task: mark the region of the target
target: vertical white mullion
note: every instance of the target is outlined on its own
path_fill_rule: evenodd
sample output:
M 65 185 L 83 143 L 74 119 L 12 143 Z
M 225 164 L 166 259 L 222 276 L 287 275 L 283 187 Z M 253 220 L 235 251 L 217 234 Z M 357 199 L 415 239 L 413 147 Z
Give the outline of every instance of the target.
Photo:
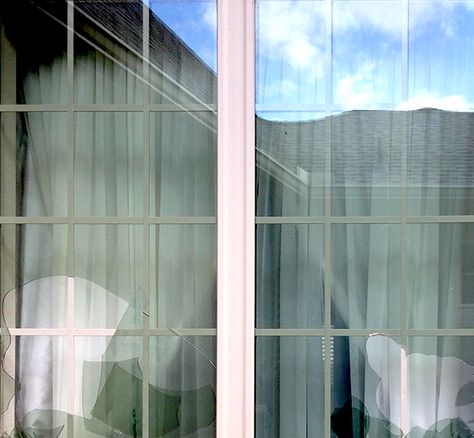
M 217 438 L 252 438 L 254 433 L 254 299 L 255 170 L 254 47 L 255 43 L 254 0 L 218 0 L 218 189 L 218 217 L 217 358 Z

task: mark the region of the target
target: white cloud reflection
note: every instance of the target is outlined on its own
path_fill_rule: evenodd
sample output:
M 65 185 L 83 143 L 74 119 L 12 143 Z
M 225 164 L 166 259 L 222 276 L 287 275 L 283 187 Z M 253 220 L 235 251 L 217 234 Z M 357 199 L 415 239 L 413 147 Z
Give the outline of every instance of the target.
M 334 101 L 345 109 L 375 109 L 385 105 L 385 109 L 411 109 L 429 107 L 458 111 L 470 111 L 472 96 L 464 95 L 464 91 L 470 87 L 465 80 L 450 79 L 449 64 L 439 65 L 439 59 L 431 59 L 429 55 L 424 59 L 419 55 L 418 64 L 410 64 L 410 73 L 417 81 L 410 84 L 410 98 L 401 104 L 403 17 L 399 2 L 387 1 L 362 1 L 353 2 L 334 2 L 332 18 L 333 42 L 333 74 L 332 85 Z M 292 104 L 325 103 L 325 93 L 320 91 L 325 85 L 327 40 L 328 16 L 325 1 L 262 1 L 258 2 L 257 17 L 258 26 L 257 31 L 259 49 L 257 95 L 258 103 Z M 419 54 L 423 54 L 424 45 L 433 49 L 439 41 L 448 40 L 454 45 L 466 44 L 466 20 L 461 17 L 474 11 L 474 2 L 463 3 L 452 0 L 411 2 L 409 19 L 410 35 L 410 44 L 414 43 Z M 466 69 L 459 56 L 449 61 L 452 65 L 458 62 L 459 70 Z M 439 69 L 435 74 L 430 69 Z

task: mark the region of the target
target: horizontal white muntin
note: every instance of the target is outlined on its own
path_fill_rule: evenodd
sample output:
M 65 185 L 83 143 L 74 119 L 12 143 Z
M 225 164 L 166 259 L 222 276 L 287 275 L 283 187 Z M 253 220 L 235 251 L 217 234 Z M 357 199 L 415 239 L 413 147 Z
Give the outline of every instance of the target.
M 323 216 L 258 216 L 255 220 L 256 224 L 323 224 L 328 222 L 334 224 L 398 224 L 402 223 L 402 216 L 396 216 L 334 216 L 326 218 Z M 408 224 L 439 223 L 474 223 L 474 215 L 453 215 L 451 216 L 409 216 L 405 219 Z
M 92 225 L 101 224 L 120 224 L 139 225 L 144 223 L 145 219 L 141 217 L 86 217 L 69 219 L 68 217 L 24 217 L 0 216 L 0 224 L 60 224 L 88 224 Z M 146 223 L 161 225 L 188 224 L 192 225 L 209 224 L 217 224 L 216 217 L 211 216 L 207 217 L 191 217 L 152 217 L 146 218 Z
M 57 336 L 94 337 L 129 336 L 134 336 L 141 337 L 145 334 L 143 329 L 121 329 L 99 328 L 76 328 L 72 329 L 64 328 L 3 328 L 0 329 L 1 335 L 20 336 Z M 159 328 L 155 329 L 148 329 L 149 336 L 172 336 L 177 337 L 204 336 L 208 337 L 216 336 L 217 332 L 215 328 Z
M 0 104 L 0 112 L 68 112 L 70 109 L 74 112 L 143 112 L 146 110 L 152 112 L 197 112 L 216 113 L 216 104 L 184 104 L 151 104 L 147 105 L 143 104 L 75 104 L 71 105 L 65 104 Z

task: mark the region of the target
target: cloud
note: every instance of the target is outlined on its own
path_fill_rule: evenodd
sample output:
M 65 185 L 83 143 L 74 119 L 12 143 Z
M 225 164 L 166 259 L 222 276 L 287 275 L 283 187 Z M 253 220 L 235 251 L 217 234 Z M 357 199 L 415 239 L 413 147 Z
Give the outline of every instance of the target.
M 217 13 L 216 6 L 213 2 L 209 2 L 204 6 L 204 10 L 202 14 L 201 20 L 208 28 L 214 32 L 216 31 L 217 27 Z
M 258 7 L 258 37 L 260 53 L 270 58 L 286 60 L 292 68 L 304 70 L 313 69 L 317 65 L 321 65 L 320 61 L 323 55 L 324 47 L 324 4 L 319 2 L 301 2 L 296 6 L 294 2 L 283 2 L 261 2 Z M 313 71 L 320 77 L 323 72 L 323 68 L 320 67 Z
M 392 88 L 387 86 L 386 75 L 376 73 L 382 69 L 383 65 L 376 66 L 373 62 L 367 61 L 358 66 L 356 72 L 352 74 L 347 73 L 336 83 L 334 96 L 335 102 L 341 105 L 345 109 L 376 109 L 380 104 L 393 102 L 394 96 L 389 95 Z
M 460 95 L 440 96 L 434 93 L 431 93 L 425 90 L 422 90 L 418 92 L 411 98 L 401 104 L 397 109 L 402 110 L 412 110 L 424 108 L 434 108 L 449 111 L 470 111 L 474 108 L 474 104 L 467 101 L 464 97 Z

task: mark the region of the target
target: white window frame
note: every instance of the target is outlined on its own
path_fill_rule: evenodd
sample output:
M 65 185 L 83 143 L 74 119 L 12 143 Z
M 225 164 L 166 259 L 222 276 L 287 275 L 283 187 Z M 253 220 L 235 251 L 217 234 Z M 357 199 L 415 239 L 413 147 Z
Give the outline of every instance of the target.
M 255 287 L 254 273 L 255 247 L 255 96 L 254 87 L 255 69 L 255 5 L 253 0 L 217 0 L 218 20 L 218 207 L 218 281 L 217 296 L 218 300 L 217 345 L 217 438 L 250 438 L 254 436 L 254 341 Z

